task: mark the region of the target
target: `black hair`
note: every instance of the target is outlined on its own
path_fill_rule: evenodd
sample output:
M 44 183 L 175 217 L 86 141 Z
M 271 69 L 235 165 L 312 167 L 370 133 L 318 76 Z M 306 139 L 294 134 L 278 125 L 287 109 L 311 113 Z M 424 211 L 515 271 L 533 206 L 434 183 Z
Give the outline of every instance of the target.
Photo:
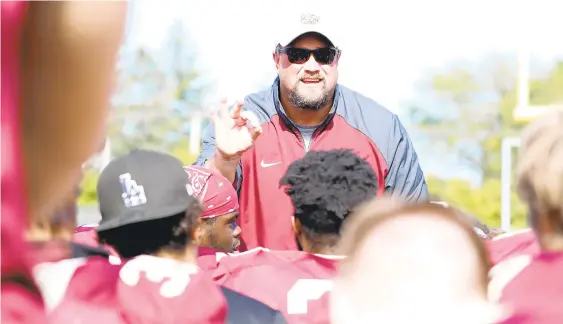
M 177 252 L 182 253 L 191 243 L 191 235 L 194 227 L 203 210 L 199 202 L 196 198 L 190 197 L 189 204 L 187 210 L 178 214 L 163 218 L 142 222 L 135 223 L 104 231 L 100 231 L 98 235 L 100 242 L 105 243 L 113 247 L 122 258 L 132 258 L 144 254 L 152 255 L 163 250 L 173 253 Z
M 313 240 L 315 236 L 332 236 L 338 238 L 341 226 L 344 220 L 353 212 L 356 207 L 374 197 L 377 191 L 377 177 L 372 167 L 363 159 L 359 157 L 350 150 L 339 149 L 328 151 L 316 151 L 308 152 L 303 158 L 292 163 L 287 170 L 285 175 L 280 181 L 280 185 L 286 185 L 285 191 L 290 198 L 294 208 L 294 216 L 301 224 L 306 235 Z

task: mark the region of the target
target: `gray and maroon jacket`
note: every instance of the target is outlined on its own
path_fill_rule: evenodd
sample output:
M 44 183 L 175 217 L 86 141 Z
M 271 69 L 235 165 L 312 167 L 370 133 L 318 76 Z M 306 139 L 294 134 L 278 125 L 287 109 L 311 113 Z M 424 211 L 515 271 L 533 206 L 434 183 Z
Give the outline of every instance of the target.
M 278 88 L 279 82 L 277 78 L 270 89 L 249 95 L 245 98 L 243 109 L 254 112 L 259 118 L 263 133 L 256 141 L 251 149 L 243 153 L 237 173 L 237 181 L 240 209 L 239 223 L 242 229 L 242 251 L 260 246 L 275 249 L 297 250 L 297 247 L 291 225 L 292 206 L 289 198 L 280 186 L 279 181 L 290 164 L 305 155 L 306 150 L 300 133 L 284 113 L 279 99 Z M 335 93 L 334 104 L 327 119 L 314 132 L 309 150 L 350 149 L 371 164 L 378 178 L 379 194 L 387 193 L 411 202 L 428 200 L 427 186 L 412 143 L 397 116 L 367 97 L 338 84 Z M 211 124 L 204 134 L 202 151 L 195 164 L 204 165 L 216 152 L 214 129 Z

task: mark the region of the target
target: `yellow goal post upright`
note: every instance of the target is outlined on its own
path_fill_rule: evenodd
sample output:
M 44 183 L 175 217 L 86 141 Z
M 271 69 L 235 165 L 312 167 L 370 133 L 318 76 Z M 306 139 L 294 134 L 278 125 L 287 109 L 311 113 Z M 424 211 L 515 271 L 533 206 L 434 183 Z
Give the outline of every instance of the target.
M 513 115 L 514 120 L 521 123 L 527 123 L 545 114 L 558 109 L 563 109 L 563 106 L 559 105 L 534 106 L 529 103 L 529 88 L 530 76 L 529 78 L 530 52 L 528 49 L 522 49 L 518 56 L 518 64 L 517 105 L 514 110 Z M 520 137 L 506 137 L 502 139 L 501 152 L 502 165 L 501 172 L 501 228 L 506 231 L 511 231 L 511 199 L 512 177 L 513 171 L 512 150 L 520 147 Z

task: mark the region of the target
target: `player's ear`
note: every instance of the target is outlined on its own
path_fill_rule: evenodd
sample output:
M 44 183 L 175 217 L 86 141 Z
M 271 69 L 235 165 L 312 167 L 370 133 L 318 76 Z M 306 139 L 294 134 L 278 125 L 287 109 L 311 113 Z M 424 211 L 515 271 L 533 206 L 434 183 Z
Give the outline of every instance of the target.
M 294 233 L 296 237 L 299 237 L 301 233 L 301 224 L 298 219 L 296 219 L 293 215 L 292 217 L 292 226 Z
M 206 236 L 206 232 L 203 221 L 202 219 L 198 219 L 196 226 L 194 226 L 192 233 L 192 240 L 198 245 L 202 245 L 204 240 Z

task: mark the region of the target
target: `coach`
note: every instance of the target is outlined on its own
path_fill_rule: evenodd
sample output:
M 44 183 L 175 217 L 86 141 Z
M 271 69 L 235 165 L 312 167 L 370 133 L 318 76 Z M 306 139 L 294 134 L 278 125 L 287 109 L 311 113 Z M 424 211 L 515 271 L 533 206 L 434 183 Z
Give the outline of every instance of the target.
M 290 163 L 303 156 L 308 150 L 328 150 L 338 148 L 349 148 L 370 163 L 377 175 L 380 195 L 385 192 L 412 202 L 428 199 L 427 186 L 412 143 L 397 116 L 367 97 L 338 84 L 338 64 L 341 53 L 321 17 L 313 14 L 303 14 L 290 23 L 273 45 L 277 44 L 273 56 L 278 75 L 271 88 L 247 96 L 242 103 L 237 103 L 229 112 L 224 103 L 220 113 L 213 116 L 214 123 L 207 129 L 203 139 L 203 149 L 195 164 L 218 170 L 239 189 L 240 214 L 239 223 L 242 229 L 242 250 L 261 246 L 273 249 L 297 249 L 293 231 L 291 217 L 293 213 L 290 200 L 278 183 Z M 311 195 L 316 195 L 315 187 L 307 188 Z M 313 213 L 315 206 L 310 206 Z

